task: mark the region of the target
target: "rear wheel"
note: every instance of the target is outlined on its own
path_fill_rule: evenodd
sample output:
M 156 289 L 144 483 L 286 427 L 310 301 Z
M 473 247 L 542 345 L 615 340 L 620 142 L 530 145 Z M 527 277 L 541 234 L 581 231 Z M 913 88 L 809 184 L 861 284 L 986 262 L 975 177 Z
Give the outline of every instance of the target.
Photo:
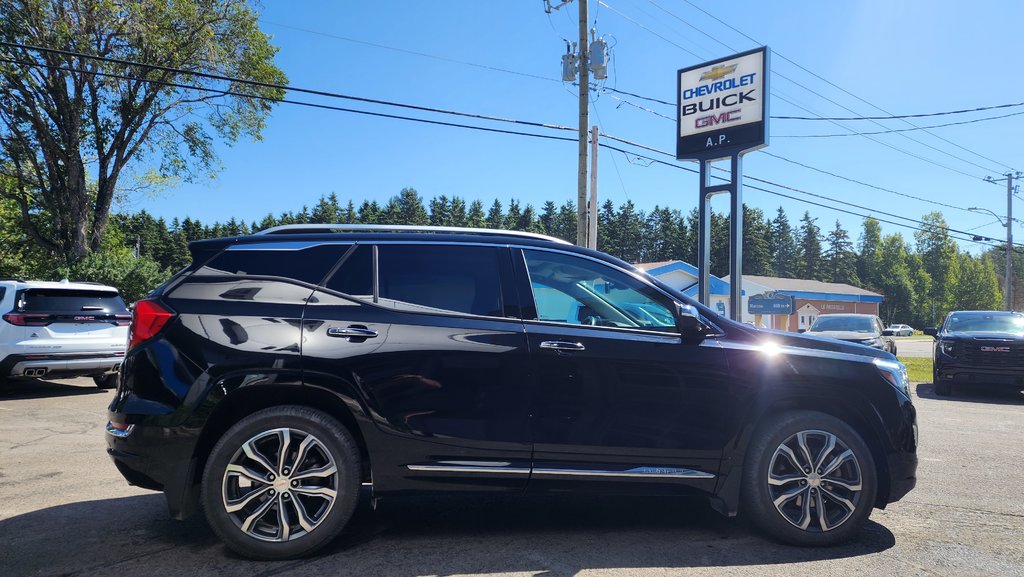
M 95 385 L 102 389 L 110 389 L 116 387 L 117 381 L 117 374 L 112 373 L 95 376 L 93 378 Z
M 260 559 L 286 559 L 307 555 L 326 545 L 338 535 L 352 516 L 358 497 L 361 466 L 359 450 L 350 433 L 335 419 L 319 411 L 299 406 L 282 406 L 262 410 L 243 419 L 226 432 L 212 451 L 203 476 L 201 500 L 208 520 L 215 533 L 233 550 L 248 557 Z
M 792 411 L 769 417 L 758 429 L 752 438 L 744 468 L 742 511 L 766 534 L 783 542 L 805 546 L 825 546 L 838 544 L 850 539 L 860 530 L 874 506 L 878 483 L 872 455 L 859 434 L 842 420 L 827 414 L 811 411 Z

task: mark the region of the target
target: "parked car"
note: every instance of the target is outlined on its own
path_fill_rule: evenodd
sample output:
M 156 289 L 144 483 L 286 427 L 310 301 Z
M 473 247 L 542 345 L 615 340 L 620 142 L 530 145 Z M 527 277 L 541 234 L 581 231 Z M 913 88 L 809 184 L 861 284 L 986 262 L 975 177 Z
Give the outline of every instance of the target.
M 26 281 L 19 279 L 0 279 L 0 379 L 29 379 L 91 376 L 100 388 L 113 388 L 118 370 L 124 357 L 131 314 L 115 288 L 91 283 Z
M 884 330 L 883 333 L 890 336 L 912 336 L 914 332 L 914 329 L 908 325 L 904 324 L 893 324 Z
M 777 331 L 764 331 L 728 320 L 614 257 L 539 235 L 492 230 L 356 225 L 296 225 L 271 229 L 258 235 L 192 242 L 192 264 L 136 305 L 128 353 L 106 426 L 109 455 L 129 484 L 164 491 L 172 517 L 182 519 L 202 507 L 212 528 L 231 549 L 251 558 L 278 559 L 305 555 L 327 544 L 347 525 L 363 484 L 371 484 L 373 498 L 440 492 L 541 493 L 608 492 L 666 496 L 704 495 L 726 516 L 742 511 L 771 537 L 800 545 L 835 545 L 856 535 L 873 509 L 898 500 L 915 486 L 917 426 L 905 367 L 885 351 Z
M 933 381 L 936 395 L 947 396 L 953 394 L 955 386 L 1001 385 L 1017 391 L 1024 389 L 1024 314 L 1016 312 L 992 311 L 956 311 L 948 313 L 941 327 L 926 328 L 923 332 L 936 338 L 933 354 Z
M 830 338 L 864 345 L 889 352 L 894 355 L 898 354 L 895 342 L 890 336 L 885 334 L 881 320 L 876 315 L 860 314 L 827 314 L 817 317 L 807 332 L 812 335 Z

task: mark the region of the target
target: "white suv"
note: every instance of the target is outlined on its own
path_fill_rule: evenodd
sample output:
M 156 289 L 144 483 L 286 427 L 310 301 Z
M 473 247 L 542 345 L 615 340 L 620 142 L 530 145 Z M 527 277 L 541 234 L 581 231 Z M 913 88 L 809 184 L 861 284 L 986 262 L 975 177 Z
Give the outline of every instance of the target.
M 92 283 L 26 281 L 17 279 L 0 279 L 0 381 L 9 378 L 61 378 L 91 375 L 99 388 L 112 388 L 116 382 L 116 375 L 124 356 L 131 314 L 115 288 Z

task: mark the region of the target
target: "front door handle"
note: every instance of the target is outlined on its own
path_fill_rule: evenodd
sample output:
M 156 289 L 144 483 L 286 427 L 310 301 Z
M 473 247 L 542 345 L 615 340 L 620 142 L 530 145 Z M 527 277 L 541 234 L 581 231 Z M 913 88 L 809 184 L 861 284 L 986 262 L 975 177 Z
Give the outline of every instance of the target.
M 585 350 L 585 346 L 581 343 L 577 342 L 559 341 L 544 341 L 540 343 L 540 348 L 561 351 L 581 351 Z
M 363 339 L 370 338 L 374 338 L 378 336 L 378 332 L 363 326 L 358 326 L 354 325 L 347 327 L 329 327 L 327 330 L 327 336 L 345 338 L 359 338 Z

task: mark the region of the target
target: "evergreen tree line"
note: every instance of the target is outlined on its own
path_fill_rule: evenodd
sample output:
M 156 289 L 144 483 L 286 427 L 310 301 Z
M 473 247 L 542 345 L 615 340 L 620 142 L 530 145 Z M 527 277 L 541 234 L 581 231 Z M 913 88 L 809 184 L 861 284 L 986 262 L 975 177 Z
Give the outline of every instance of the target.
M 829 232 L 822 232 L 817 219 L 806 212 L 794 224 L 781 206 L 772 215 L 744 206 L 743 274 L 807 279 L 848 284 L 885 294 L 880 314 L 887 323 L 903 322 L 918 326 L 934 325 L 951 309 L 1000 309 L 1002 296 L 996 263 L 1001 262 L 1002 251 L 996 248 L 976 258 L 961 250 L 945 229 L 942 213 L 933 212 L 923 216 L 924 226 L 913 235 L 913 243 L 897 233 L 882 236 L 879 221 L 867 217 L 855 242 L 837 220 Z M 517 230 L 545 234 L 573 242 L 576 237 L 576 205 L 570 201 L 560 205 L 548 200 L 538 209 L 513 199 L 506 204 L 496 199 L 486 208 L 482 201 L 442 195 L 425 202 L 414 189 L 406 188 L 383 205 L 374 201 L 342 203 L 334 193 L 324 196 L 313 206 L 247 223 L 236 219 L 208 224 L 189 218 L 166 221 L 144 212 L 113 215 L 109 251 L 134 254 L 135 267 L 143 266 L 147 272 L 141 284 L 153 276 L 156 282 L 189 263 L 188 243 L 198 239 L 243 235 L 286 224 L 392 224 L 453 226 Z M 698 214 L 695 208 L 687 213 L 662 205 L 645 212 L 629 201 L 617 206 L 606 200 L 599 210 L 598 249 L 633 263 L 678 260 L 697 263 Z M 728 275 L 729 214 L 713 212 L 711 218 L 711 273 L 720 276 Z M 60 272 L 96 277 L 106 264 L 76 263 L 80 270 L 64 267 Z M 0 259 L 0 275 L 9 274 L 10 265 Z M 117 274 L 98 279 L 118 284 Z

